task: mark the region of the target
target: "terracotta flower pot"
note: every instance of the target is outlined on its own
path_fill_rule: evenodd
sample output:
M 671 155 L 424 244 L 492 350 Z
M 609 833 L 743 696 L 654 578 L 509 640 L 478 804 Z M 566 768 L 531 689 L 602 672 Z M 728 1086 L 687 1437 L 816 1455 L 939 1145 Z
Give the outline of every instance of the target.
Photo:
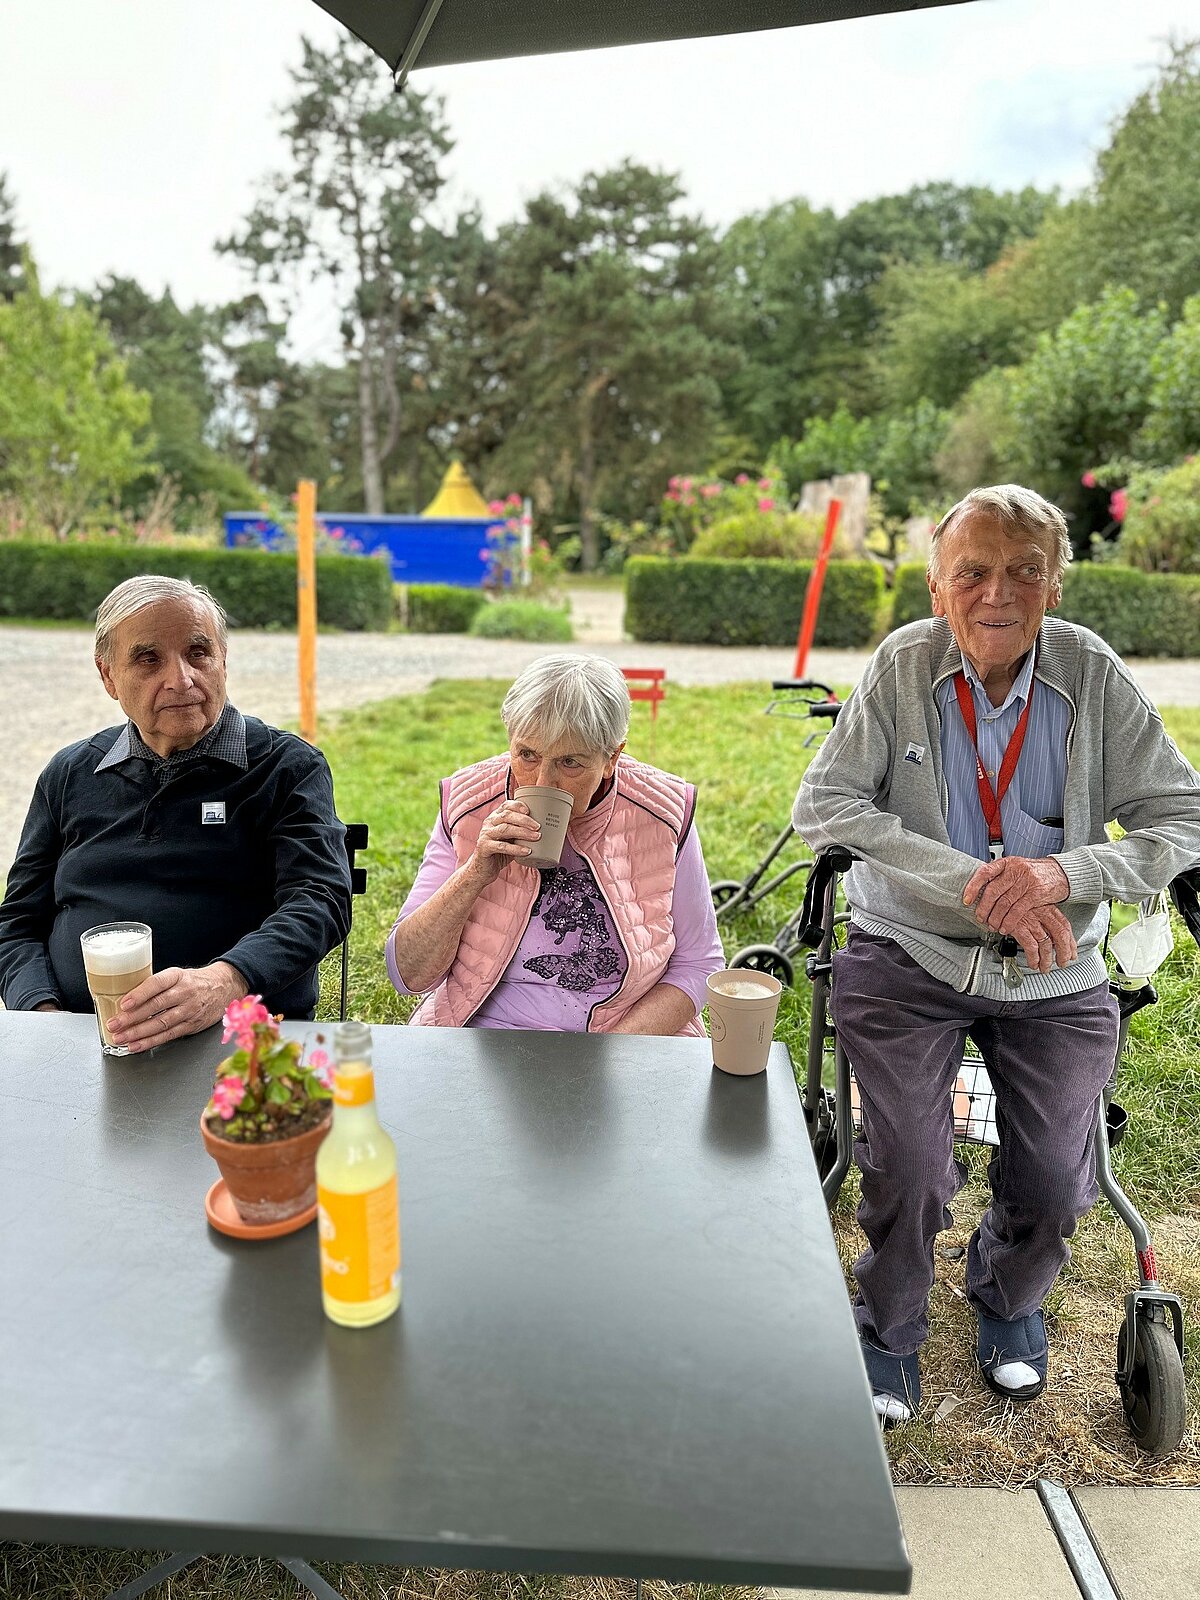
M 232 1142 L 216 1136 L 206 1127 L 207 1112 L 201 1114 L 201 1132 L 206 1149 L 216 1162 L 240 1217 L 250 1226 L 280 1223 L 310 1208 L 316 1201 L 315 1155 L 331 1126 L 331 1112 L 318 1124 L 290 1138 L 260 1144 Z

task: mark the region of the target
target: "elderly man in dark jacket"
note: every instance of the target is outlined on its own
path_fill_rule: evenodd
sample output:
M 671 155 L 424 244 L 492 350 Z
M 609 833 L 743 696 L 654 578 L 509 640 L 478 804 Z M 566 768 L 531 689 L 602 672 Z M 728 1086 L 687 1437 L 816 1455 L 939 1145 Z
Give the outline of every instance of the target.
M 0 909 L 0 995 L 11 1010 L 91 1010 L 79 935 L 106 920 L 139 920 L 152 927 L 156 971 L 128 995 L 109 1032 L 133 1053 L 206 1028 L 218 1020 L 229 1001 L 258 992 L 272 1011 L 311 1017 L 316 1006 L 319 960 L 345 937 L 350 921 L 350 885 L 343 827 L 335 815 L 331 775 L 323 756 L 295 736 L 241 715 L 226 699 L 226 631 L 223 611 L 205 590 L 182 580 L 142 575 L 117 586 L 98 610 L 94 657 L 105 687 L 128 720 L 59 751 L 39 777 Z

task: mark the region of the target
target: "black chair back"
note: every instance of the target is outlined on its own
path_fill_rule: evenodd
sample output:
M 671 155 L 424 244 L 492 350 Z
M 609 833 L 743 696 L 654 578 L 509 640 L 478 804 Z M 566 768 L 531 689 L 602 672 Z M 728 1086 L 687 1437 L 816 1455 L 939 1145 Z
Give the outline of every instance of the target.
M 356 852 L 368 845 L 368 825 L 364 823 L 345 824 L 345 846 L 349 862 L 352 896 L 365 894 L 367 885 L 367 869 L 356 862 Z M 347 1015 L 349 944 L 349 930 L 341 950 L 340 1004 L 339 1019 L 345 1022 Z

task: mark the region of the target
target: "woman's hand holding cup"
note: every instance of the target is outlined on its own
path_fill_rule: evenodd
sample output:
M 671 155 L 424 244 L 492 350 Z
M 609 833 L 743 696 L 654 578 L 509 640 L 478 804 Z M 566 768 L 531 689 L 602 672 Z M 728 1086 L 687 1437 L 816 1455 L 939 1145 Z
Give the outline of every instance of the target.
M 541 831 L 540 826 L 530 814 L 529 807 L 519 800 L 505 800 L 486 820 L 479 835 L 471 862 L 471 869 L 484 886 L 493 882 L 512 859 L 526 864 Z

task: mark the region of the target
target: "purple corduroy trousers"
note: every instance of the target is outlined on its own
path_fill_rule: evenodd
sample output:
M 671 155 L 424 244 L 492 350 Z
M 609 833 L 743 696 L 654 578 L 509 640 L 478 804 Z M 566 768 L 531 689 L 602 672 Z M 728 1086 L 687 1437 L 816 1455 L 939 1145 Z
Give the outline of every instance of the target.
M 874 1343 L 901 1356 L 917 1350 L 927 1335 L 935 1237 L 953 1221 L 948 1207 L 966 1176 L 954 1156 L 953 1089 L 969 1032 L 984 1059 L 995 1091 L 999 1148 L 989 1163 L 992 1202 L 969 1244 L 966 1277 L 968 1296 L 994 1317 L 1012 1321 L 1037 1309 L 1070 1253 L 1065 1242 L 1097 1198 L 1093 1141 L 1104 1087 L 1112 1074 L 1118 1035 L 1118 1010 L 1106 984 L 1047 1001 L 997 1001 L 960 993 L 924 971 L 896 942 L 851 927 L 847 947 L 833 957 L 833 1020 L 858 1082 L 863 1130 L 854 1147 L 862 1179 L 858 1219 L 869 1244 L 853 1268 L 859 1290 L 854 1309 L 860 1329 Z

